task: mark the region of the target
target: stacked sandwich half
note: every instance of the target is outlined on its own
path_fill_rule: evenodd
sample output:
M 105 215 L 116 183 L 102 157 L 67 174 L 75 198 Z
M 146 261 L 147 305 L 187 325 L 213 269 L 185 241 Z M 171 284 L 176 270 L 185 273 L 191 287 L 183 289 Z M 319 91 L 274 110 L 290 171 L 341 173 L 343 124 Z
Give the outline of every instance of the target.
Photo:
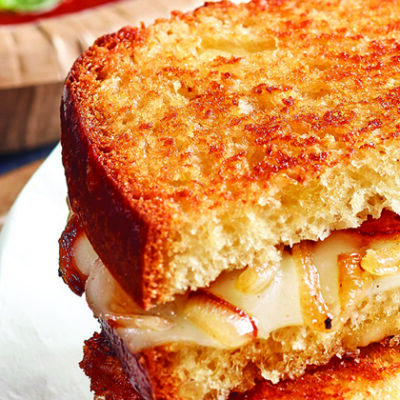
M 175 400 L 227 399 L 233 393 L 244 393 L 263 380 L 271 385 L 303 375 L 308 367 L 329 363 L 333 356 L 357 355 L 360 348 L 400 333 L 400 166 L 400 33 L 400 2 L 368 0 L 300 1 L 255 0 L 247 4 L 209 3 L 189 14 L 174 13 L 170 20 L 159 20 L 150 27 L 126 28 L 100 39 L 76 61 L 66 81 L 61 110 L 63 157 L 72 212 L 60 242 L 60 272 L 75 293 L 85 293 L 89 305 L 102 327 L 101 342 L 124 369 L 124 384 L 144 399 Z M 381 354 L 394 351 L 387 338 Z M 96 347 L 94 338 L 87 346 Z M 135 398 L 128 394 L 120 400 Z

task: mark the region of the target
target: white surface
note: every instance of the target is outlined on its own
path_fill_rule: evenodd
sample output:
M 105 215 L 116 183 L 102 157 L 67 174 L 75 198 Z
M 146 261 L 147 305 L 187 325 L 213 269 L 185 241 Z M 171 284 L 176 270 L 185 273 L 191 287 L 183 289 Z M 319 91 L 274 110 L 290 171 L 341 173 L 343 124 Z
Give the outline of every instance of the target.
M 89 390 L 89 382 L 77 364 L 82 358 L 83 341 L 91 336 L 98 326 L 87 306 L 85 300 L 73 294 L 58 275 L 58 239 L 65 225 L 67 215 L 65 178 L 61 164 L 60 146 L 59 145 L 29 182 L 20 195 L 12 209 L 0 237 L 0 400 L 88 400 L 93 398 Z

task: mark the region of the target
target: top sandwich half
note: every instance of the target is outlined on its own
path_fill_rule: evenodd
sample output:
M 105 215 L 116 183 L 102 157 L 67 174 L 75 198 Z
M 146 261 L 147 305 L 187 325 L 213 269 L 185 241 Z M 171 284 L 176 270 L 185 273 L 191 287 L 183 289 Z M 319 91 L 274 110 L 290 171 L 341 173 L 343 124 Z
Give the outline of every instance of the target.
M 62 104 L 62 146 L 71 207 L 78 216 L 93 247 L 113 276 L 130 296 L 145 309 L 172 300 L 176 294 L 208 285 L 225 270 L 249 268 L 254 270 L 279 263 L 282 247 L 306 240 L 323 239 L 333 230 L 359 226 L 368 216 L 378 217 L 384 208 L 400 213 L 400 18 L 400 3 L 396 1 L 360 0 L 313 1 L 255 0 L 247 4 L 210 3 L 189 14 L 174 13 L 170 20 L 159 20 L 149 27 L 123 28 L 117 33 L 99 39 L 74 65 L 67 79 Z

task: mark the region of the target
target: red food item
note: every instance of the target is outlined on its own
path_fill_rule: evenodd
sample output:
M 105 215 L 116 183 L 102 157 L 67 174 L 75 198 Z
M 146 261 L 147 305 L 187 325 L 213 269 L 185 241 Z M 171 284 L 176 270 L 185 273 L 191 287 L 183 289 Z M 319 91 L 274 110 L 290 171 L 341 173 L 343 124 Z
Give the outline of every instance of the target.
M 86 277 L 82 275 L 77 267 L 73 254 L 75 242 L 83 232 L 83 228 L 76 215 L 73 215 L 69 220 L 65 229 L 59 241 L 59 274 L 72 291 L 76 294 L 80 296 L 83 294 L 85 285 Z
M 20 24 L 23 23 L 32 22 L 40 19 L 49 18 L 60 15 L 78 12 L 85 9 L 94 7 L 109 3 L 113 3 L 120 0 L 64 0 L 57 6 L 48 11 L 35 13 L 20 13 L 5 11 L 0 10 L 0 25 Z
M 396 234 L 400 234 L 400 216 L 391 211 L 387 210 L 383 210 L 380 218 L 376 219 L 370 217 L 358 228 L 354 230 L 363 235 L 376 237 L 378 236 L 395 236 Z

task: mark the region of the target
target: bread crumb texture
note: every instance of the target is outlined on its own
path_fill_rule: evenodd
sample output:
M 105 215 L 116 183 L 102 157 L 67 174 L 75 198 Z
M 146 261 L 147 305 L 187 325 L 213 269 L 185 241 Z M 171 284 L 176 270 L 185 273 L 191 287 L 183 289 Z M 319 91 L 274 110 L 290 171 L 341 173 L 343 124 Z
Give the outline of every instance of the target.
M 287 380 L 274 385 L 266 381 L 260 382 L 250 391 L 243 394 L 233 393 L 228 400 L 318 400 L 356 400 L 377 399 L 394 400 L 400 397 L 400 351 L 398 337 L 376 344 L 372 344 L 365 348 L 361 349 L 357 357 L 346 356 L 333 358 L 327 365 L 316 368 L 309 368 L 304 376 L 291 380 Z M 94 400 L 135 400 L 140 399 L 132 387 L 118 360 L 109 348 L 107 341 L 103 336 L 96 333 L 92 338 L 86 341 L 84 359 L 81 364 L 86 373 L 90 377 L 92 390 L 96 393 Z M 101 367 L 98 360 L 106 361 Z M 107 381 L 108 385 L 104 383 L 104 377 Z M 128 396 L 127 390 L 131 390 Z
M 304 327 L 290 327 L 277 330 L 266 340 L 258 340 L 238 350 L 224 350 L 202 347 L 189 344 L 176 343 L 145 351 L 144 356 L 158 399 L 222 400 L 227 398 L 231 392 L 243 392 L 253 388 L 258 380 L 270 391 L 270 395 L 262 396 L 263 391 L 258 389 L 248 398 L 276 399 L 290 399 L 291 391 L 285 392 L 284 388 L 296 388 L 297 384 L 291 384 L 289 380 L 310 379 L 307 372 L 305 378 L 297 378 L 305 373 L 307 366 L 316 366 L 326 364 L 335 355 L 341 358 L 347 356 L 354 358 L 356 364 L 359 351 L 356 344 L 363 337 L 374 338 L 378 341 L 385 337 L 399 332 L 400 324 L 398 317 L 400 300 L 400 290 L 396 289 L 359 302 L 351 315 L 344 323 L 342 329 L 335 330 L 330 334 L 316 332 Z M 379 381 L 379 373 L 371 373 L 367 377 L 371 382 L 360 392 L 365 397 L 356 397 L 346 386 L 362 377 L 362 371 L 356 371 L 353 378 L 344 379 L 341 393 L 336 383 L 327 381 L 326 387 L 311 380 L 308 389 L 313 385 L 313 391 L 309 390 L 308 397 L 299 396 L 294 398 L 326 399 L 339 398 L 373 398 L 375 381 Z M 391 365 L 391 357 L 376 361 L 378 370 L 397 369 L 398 365 Z M 351 392 L 349 396 L 339 397 L 347 391 Z M 304 389 L 306 394 L 306 387 L 301 386 L 297 391 Z M 312 395 L 320 391 L 319 397 Z M 354 370 L 350 369 L 345 373 L 350 373 Z M 371 389 L 370 396 L 365 395 Z M 282 390 L 283 397 L 278 397 Z M 286 377 L 289 381 L 282 381 Z
M 399 144 L 400 54 L 399 1 L 355 0 L 314 1 L 256 0 L 247 4 L 235 5 L 228 2 L 211 3 L 188 14 L 175 13 L 170 20 L 160 20 L 148 27 L 124 28 L 117 33 L 101 38 L 78 60 L 68 78 L 67 87 L 98 168 L 106 172 L 104 185 L 117 189 L 131 209 L 139 210 L 148 227 L 157 224 L 152 242 L 144 243 L 144 262 L 159 275 L 151 283 L 150 295 L 155 303 L 171 300 L 174 294 L 206 286 L 223 271 L 278 260 L 277 245 L 324 238 L 332 230 L 358 226 L 369 214 L 377 218 L 384 207 L 400 214 L 400 148 Z

